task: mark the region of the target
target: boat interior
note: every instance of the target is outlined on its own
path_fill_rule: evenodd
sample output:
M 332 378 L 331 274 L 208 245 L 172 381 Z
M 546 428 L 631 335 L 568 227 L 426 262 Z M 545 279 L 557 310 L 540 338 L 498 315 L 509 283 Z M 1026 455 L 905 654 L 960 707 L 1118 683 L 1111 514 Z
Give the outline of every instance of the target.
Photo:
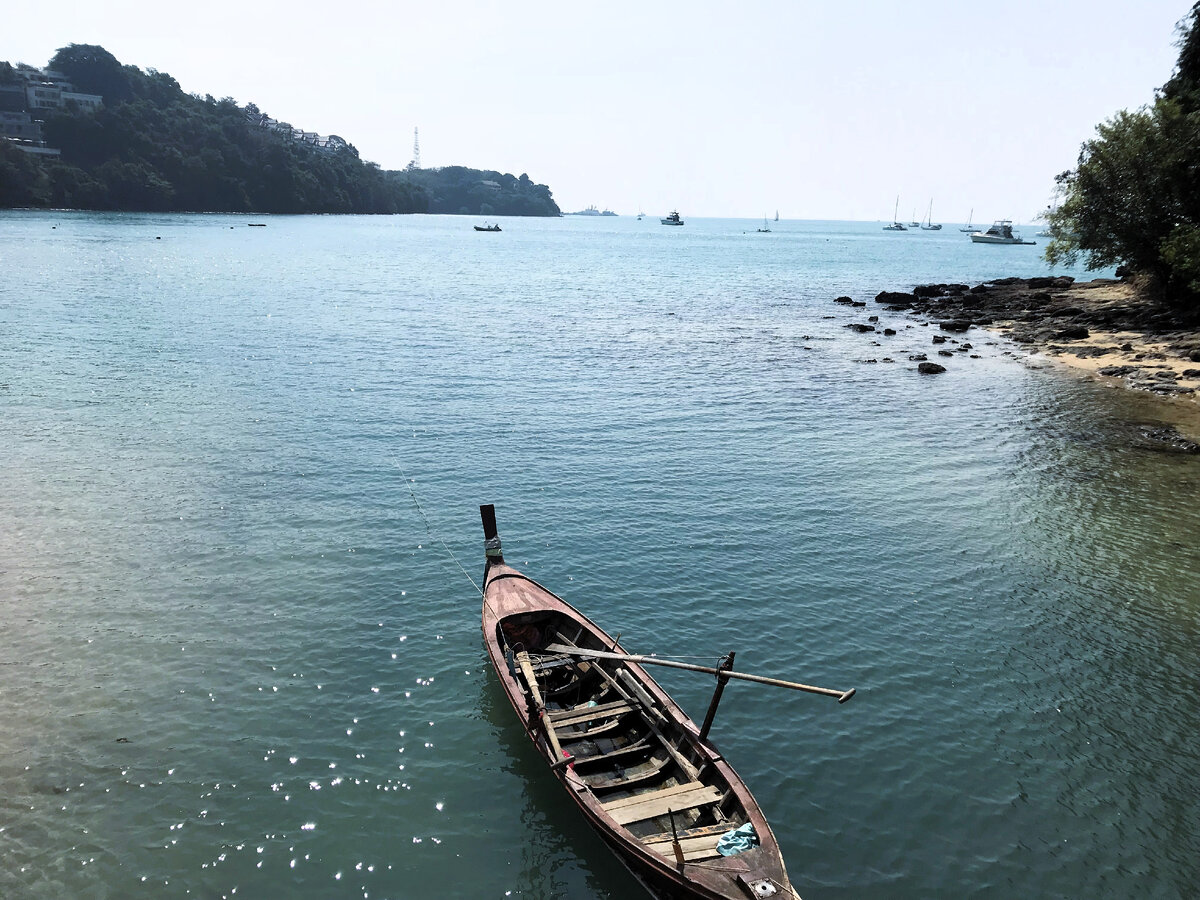
M 541 716 L 553 752 L 588 785 L 607 813 L 642 844 L 674 860 L 674 842 L 677 838 L 685 861 L 694 862 L 721 857 L 715 847 L 720 836 L 748 821 L 745 812 L 726 780 L 695 745 L 693 734 L 679 726 L 674 712 L 665 709 L 621 660 L 581 659 L 572 649 L 612 651 L 601 638 L 573 619 L 556 611 L 513 615 L 500 621 L 498 636 L 511 672 L 523 688 L 532 722 Z

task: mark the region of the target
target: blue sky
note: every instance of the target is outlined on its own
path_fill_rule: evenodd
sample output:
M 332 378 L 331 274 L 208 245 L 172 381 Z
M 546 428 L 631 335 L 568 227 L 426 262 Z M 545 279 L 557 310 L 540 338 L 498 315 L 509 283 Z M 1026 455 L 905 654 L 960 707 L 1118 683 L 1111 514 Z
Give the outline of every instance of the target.
M 411 159 L 414 127 L 419 127 L 423 166 L 458 164 L 521 174 L 550 186 L 564 211 L 595 204 L 621 213 L 681 211 L 685 216 L 816 218 L 889 220 L 898 194 L 901 218 L 922 217 L 932 199 L 935 221 L 1029 220 L 1050 201 L 1054 174 L 1074 165 L 1081 144 L 1113 113 L 1146 105 L 1171 73 L 1178 54 L 1176 24 L 1190 10 L 1190 2 L 1083 0 L 850 2 L 763 0 L 573 4 L 558 2 L 351 2 L 318 4 L 217 0 L 193 7 L 112 0 L 101 3 L 20 4 L 5 13 L 0 59 L 41 65 L 71 42 L 101 44 L 123 62 L 171 73 L 188 92 L 232 97 L 306 130 L 339 134 L 384 168 L 401 168 Z

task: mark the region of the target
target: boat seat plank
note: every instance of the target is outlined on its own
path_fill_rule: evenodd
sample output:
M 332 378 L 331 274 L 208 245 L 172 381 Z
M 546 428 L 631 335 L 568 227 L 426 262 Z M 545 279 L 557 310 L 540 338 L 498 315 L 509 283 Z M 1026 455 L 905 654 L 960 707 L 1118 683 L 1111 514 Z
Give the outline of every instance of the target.
M 586 723 L 599 718 L 613 717 L 632 710 L 632 706 L 626 700 L 621 700 L 592 707 L 579 707 L 563 710 L 555 710 L 548 712 L 548 716 L 556 727 L 562 727 Z
M 670 810 L 677 812 L 718 802 L 722 795 L 718 788 L 697 782 L 689 782 L 685 784 L 637 795 L 601 804 L 618 824 L 624 825 L 664 815 Z
M 679 842 L 685 861 L 695 861 L 712 858 L 716 858 L 721 856 L 716 847 L 718 835 L 688 837 L 681 837 Z M 665 839 L 642 842 L 650 849 L 670 859 L 674 859 L 674 853 L 672 837 L 668 834 Z
M 602 791 L 629 790 L 634 786 L 653 780 L 661 778 L 663 769 L 673 762 L 669 757 L 660 759 L 652 758 L 639 765 L 634 773 L 624 772 L 617 776 L 593 775 L 583 775 L 582 777 L 594 792 Z
M 573 731 L 566 731 L 565 737 L 572 741 L 601 738 L 614 732 L 623 733 L 626 726 L 619 718 L 610 718 L 595 726 Z M 576 729 L 582 727 L 577 725 Z
M 630 805 L 652 799 L 668 797 L 689 792 L 704 785 L 698 782 L 686 782 L 665 787 L 652 792 L 647 792 L 616 799 L 603 804 L 606 810 L 618 809 Z
M 678 836 L 681 841 L 686 838 L 690 838 L 719 836 L 737 827 L 733 822 L 721 822 L 716 824 L 685 829 L 681 828 L 677 831 Z M 664 842 L 670 843 L 674 836 L 671 832 L 663 832 L 663 833 L 648 835 L 641 838 L 642 843 L 649 845 Z
M 654 750 L 655 746 L 647 740 L 643 740 L 636 743 L 603 753 L 588 756 L 576 755 L 576 766 L 599 763 L 610 763 L 629 756 L 648 753 Z M 562 736 L 565 743 L 570 743 L 570 736 Z
M 574 660 L 572 657 L 564 655 L 553 656 L 537 658 L 532 661 L 533 667 L 536 672 L 540 672 L 573 664 Z

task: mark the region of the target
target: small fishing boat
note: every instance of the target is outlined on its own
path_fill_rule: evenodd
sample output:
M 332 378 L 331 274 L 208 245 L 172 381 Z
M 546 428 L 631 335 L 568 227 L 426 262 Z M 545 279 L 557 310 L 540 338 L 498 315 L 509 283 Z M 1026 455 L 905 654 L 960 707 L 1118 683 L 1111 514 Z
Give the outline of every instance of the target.
M 714 668 L 632 654 L 577 609 L 504 561 L 493 506 L 480 506 L 485 538 L 482 628 L 487 651 L 503 688 L 528 736 L 576 806 L 613 852 L 654 896 L 676 900 L 800 900 L 789 880 L 778 843 L 750 790 L 707 736 L 727 679 L 738 678 L 834 696 L 842 703 L 855 693 L 795 684 L 732 671 L 733 653 Z M 703 725 L 698 727 L 644 669 L 650 663 L 716 674 L 718 685 Z
M 685 224 L 677 211 L 672 211 L 669 215 L 660 219 L 661 224 L 668 225 L 681 226 Z
M 474 225 L 474 230 L 478 232 L 500 232 L 502 228 L 497 224 L 486 224 L 482 226 L 478 225 Z
M 1014 232 L 1011 220 L 997 220 L 985 231 L 977 231 L 970 234 L 970 238 L 972 242 L 988 244 L 1030 245 L 1036 242 L 1023 240 L 1020 232 Z

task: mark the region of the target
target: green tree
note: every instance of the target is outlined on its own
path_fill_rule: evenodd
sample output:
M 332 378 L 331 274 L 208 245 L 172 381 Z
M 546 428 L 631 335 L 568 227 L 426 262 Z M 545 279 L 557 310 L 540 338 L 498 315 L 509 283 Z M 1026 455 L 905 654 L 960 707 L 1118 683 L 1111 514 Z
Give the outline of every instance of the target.
M 64 73 L 78 90 L 103 95 L 106 102 L 111 103 L 131 99 L 133 94 L 130 67 L 124 66 L 111 54 L 101 46 L 71 43 L 68 47 L 59 49 L 49 63 L 49 69 Z
M 1200 102 L 1200 26 L 1200 3 L 1196 3 L 1180 25 L 1181 39 L 1179 43 L 1180 53 L 1175 73 L 1163 88 L 1163 96 L 1169 99 L 1183 99 L 1193 110 Z
M 1097 135 L 1082 146 L 1076 168 L 1057 177 L 1062 203 L 1048 215 L 1053 238 L 1045 252 L 1050 264 L 1073 263 L 1082 258 L 1089 269 L 1121 265 L 1146 278 L 1151 291 L 1175 306 L 1200 311 L 1200 5 L 1198 1 L 1180 24 L 1180 58 L 1175 72 L 1151 105 L 1133 112 L 1123 111 L 1097 127 Z

